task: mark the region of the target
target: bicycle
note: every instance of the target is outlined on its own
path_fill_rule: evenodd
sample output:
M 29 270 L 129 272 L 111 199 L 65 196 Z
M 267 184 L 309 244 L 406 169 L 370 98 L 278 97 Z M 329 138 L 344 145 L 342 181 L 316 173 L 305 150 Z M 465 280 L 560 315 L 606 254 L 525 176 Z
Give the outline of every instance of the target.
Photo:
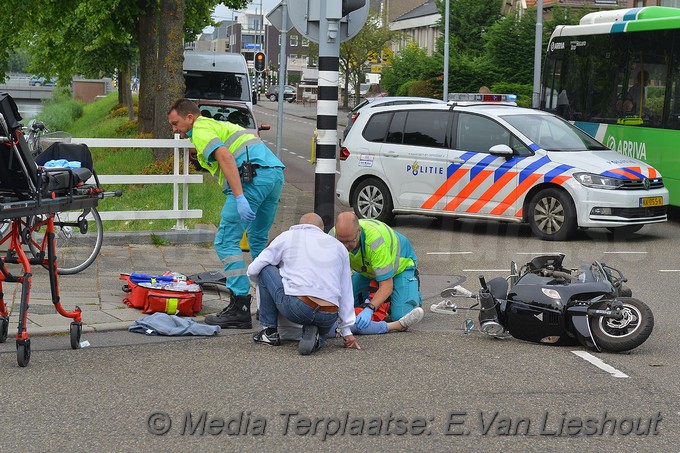
M 57 249 L 58 275 L 70 275 L 78 273 L 84 270 L 94 262 L 101 249 L 103 241 L 103 225 L 100 214 L 96 208 L 85 208 L 82 212 L 58 212 L 54 214 L 55 241 L 58 245 Z M 26 141 L 32 154 L 38 164 L 42 163 L 39 156 L 52 144 L 56 142 L 70 142 L 71 135 L 60 131 L 51 133 L 42 122 L 32 120 L 27 128 Z M 27 232 L 24 238 L 33 257 L 44 261 L 47 245 L 45 231 L 48 221 L 48 215 L 34 215 L 22 220 L 22 224 Z M 0 226 L 0 239 L 8 232 L 10 222 L 3 222 Z M 93 175 L 99 187 L 99 182 L 94 170 Z M 47 264 L 43 262 L 42 266 L 47 268 Z

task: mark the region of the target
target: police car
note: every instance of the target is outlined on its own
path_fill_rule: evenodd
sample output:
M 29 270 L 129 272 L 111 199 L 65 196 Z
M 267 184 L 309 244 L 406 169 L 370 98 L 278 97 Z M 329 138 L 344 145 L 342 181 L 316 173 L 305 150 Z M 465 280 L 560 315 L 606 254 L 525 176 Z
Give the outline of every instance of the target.
M 645 163 L 615 152 L 560 117 L 546 112 L 517 107 L 513 95 L 485 94 L 452 94 L 448 104 L 418 104 L 377 107 L 359 116 L 343 143 L 339 157 L 340 175 L 335 192 L 341 205 L 352 206 L 358 217 L 390 222 L 395 214 L 418 214 L 476 218 L 528 223 L 536 236 L 545 240 L 568 240 L 578 228 L 604 227 L 613 232 L 631 234 L 647 224 L 667 221 L 669 194 L 658 171 Z

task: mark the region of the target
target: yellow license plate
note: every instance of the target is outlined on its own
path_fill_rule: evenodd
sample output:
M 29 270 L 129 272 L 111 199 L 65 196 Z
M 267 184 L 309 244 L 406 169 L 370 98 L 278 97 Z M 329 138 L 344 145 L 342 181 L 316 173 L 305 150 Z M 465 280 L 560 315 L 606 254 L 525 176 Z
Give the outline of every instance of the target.
M 640 207 L 649 207 L 662 206 L 663 202 L 663 198 L 659 196 L 660 197 L 652 197 L 640 198 Z

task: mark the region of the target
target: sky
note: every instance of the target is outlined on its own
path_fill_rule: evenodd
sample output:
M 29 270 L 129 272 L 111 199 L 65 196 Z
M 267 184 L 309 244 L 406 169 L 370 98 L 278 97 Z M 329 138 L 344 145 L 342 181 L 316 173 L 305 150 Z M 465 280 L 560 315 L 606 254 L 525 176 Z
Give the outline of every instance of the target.
M 226 7 L 222 4 L 218 4 L 213 15 L 214 20 L 220 20 L 231 19 L 231 10 Z M 261 0 L 262 7 L 265 11 L 273 9 L 275 6 L 279 4 L 281 0 Z M 259 10 L 260 6 L 260 0 L 256 0 L 248 5 L 246 9 L 251 10 Z
M 216 5 L 216 7 L 214 12 L 212 16 L 215 21 L 219 22 L 223 20 L 231 20 L 232 16 L 232 11 L 223 4 Z M 261 0 L 262 9 L 267 12 L 275 7 L 279 4 L 281 0 Z M 256 0 L 250 3 L 245 9 L 253 11 L 259 10 L 260 6 L 260 0 Z M 205 33 L 212 33 L 214 27 L 207 27 L 202 31 Z

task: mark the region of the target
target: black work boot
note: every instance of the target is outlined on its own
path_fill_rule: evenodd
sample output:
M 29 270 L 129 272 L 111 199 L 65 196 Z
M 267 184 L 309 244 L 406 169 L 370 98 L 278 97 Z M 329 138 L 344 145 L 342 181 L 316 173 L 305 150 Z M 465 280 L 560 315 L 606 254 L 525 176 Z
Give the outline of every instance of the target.
M 246 329 L 252 329 L 252 320 L 250 311 L 251 295 L 246 295 L 244 296 L 234 296 L 231 303 L 217 315 L 210 315 L 205 318 L 205 323 L 209 325 L 217 325 L 223 328 Z

